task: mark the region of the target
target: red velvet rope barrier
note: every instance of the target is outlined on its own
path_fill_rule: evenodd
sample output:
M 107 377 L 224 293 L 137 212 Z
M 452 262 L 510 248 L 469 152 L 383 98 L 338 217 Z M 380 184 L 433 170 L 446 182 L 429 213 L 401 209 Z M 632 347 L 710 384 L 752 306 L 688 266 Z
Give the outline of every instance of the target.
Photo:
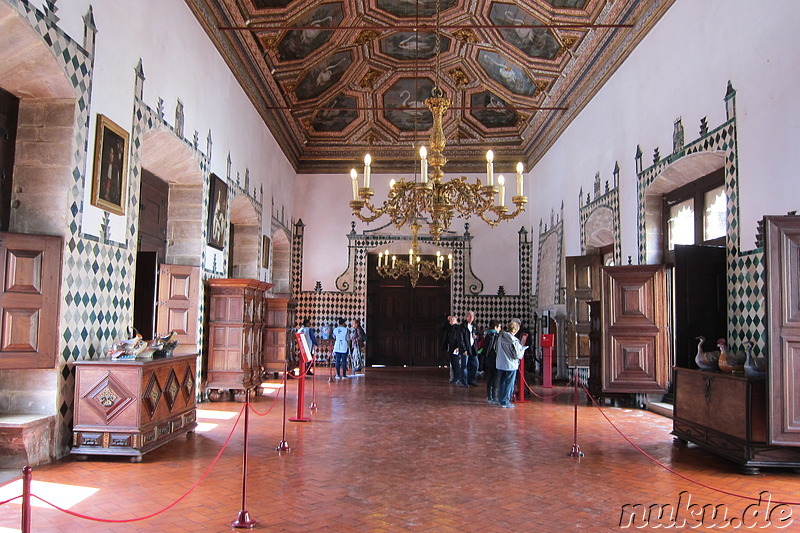
M 22 497 L 21 493 L 20 495 L 13 497 L 4 501 L 2 501 L 0 502 L 0 506 L 7 504 L 17 499 L 22 498 Z
M 251 402 L 250 405 L 250 411 L 259 416 L 266 416 L 272 411 L 276 404 L 277 400 L 280 395 L 276 393 L 271 405 L 266 412 L 262 413 L 258 412 L 253 406 Z M 283 387 L 286 387 L 286 379 L 284 375 Z
M 78 518 L 107 523 L 125 523 L 145 520 L 161 514 L 175 506 L 197 488 L 201 482 L 205 479 L 212 470 L 220 458 L 230 441 L 246 407 L 246 403 L 240 411 L 232 428 L 224 444 L 206 471 L 185 493 L 176 500 L 167 506 L 155 512 L 145 516 L 128 519 L 107 519 L 89 516 L 62 508 L 34 494 L 30 494 L 46 504 L 62 512 Z
M 632 441 L 612 422 L 592 396 L 590 395 L 588 390 L 583 383 L 580 383 L 582 387 L 593 404 L 610 425 L 616 430 L 619 435 L 638 451 L 650 460 L 662 468 L 686 481 L 713 491 L 735 497 L 752 501 L 761 501 L 760 497 L 749 496 L 720 489 L 712 486 L 692 479 L 676 471 L 653 457 Z M 777 501 L 773 501 L 774 504 L 796 505 L 800 505 L 800 502 Z
M 540 399 L 551 399 L 556 397 L 565 392 L 570 386 L 575 378 L 574 373 L 573 375 L 565 386 L 561 387 L 560 390 L 555 391 L 553 394 L 549 394 L 545 396 L 541 396 L 534 391 L 526 381 L 525 385 L 528 391 L 536 397 Z

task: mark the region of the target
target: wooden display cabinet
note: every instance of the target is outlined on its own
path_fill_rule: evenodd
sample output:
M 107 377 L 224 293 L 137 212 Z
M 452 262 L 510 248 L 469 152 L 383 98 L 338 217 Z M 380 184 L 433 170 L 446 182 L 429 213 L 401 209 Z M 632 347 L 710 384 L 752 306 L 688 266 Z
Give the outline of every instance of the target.
M 267 309 L 265 293 L 273 284 L 250 279 L 212 279 L 208 281 L 209 303 L 209 331 L 207 372 L 208 378 L 205 387 L 212 401 L 221 400 L 227 391 L 232 391 L 235 401 L 244 401 L 246 389 L 259 386 L 261 377 L 263 335 Z
M 89 455 L 106 455 L 129 456 L 132 462 L 140 462 L 144 454 L 182 435 L 194 430 L 196 426 L 196 362 L 198 354 L 151 359 L 114 360 L 107 358 L 74 362 L 76 372 L 75 421 L 72 453 L 82 458 Z
M 294 341 L 292 332 L 296 325 L 296 302 L 288 297 L 271 297 L 266 299 L 266 322 L 264 330 L 264 341 L 262 363 L 264 371 L 268 373 L 276 373 L 283 372 L 287 361 L 294 362 Z

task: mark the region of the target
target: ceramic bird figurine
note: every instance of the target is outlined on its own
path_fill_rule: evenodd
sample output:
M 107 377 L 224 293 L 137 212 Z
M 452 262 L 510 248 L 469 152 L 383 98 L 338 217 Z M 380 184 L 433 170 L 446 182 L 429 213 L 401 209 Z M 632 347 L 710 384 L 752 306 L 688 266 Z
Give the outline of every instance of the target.
M 702 335 L 695 338 L 699 340 L 698 345 L 697 354 L 694 361 L 701 370 L 711 370 L 715 371 L 719 369 L 718 362 L 720 355 L 720 351 L 716 351 L 704 352 L 702 346 L 705 339 Z
M 744 370 L 745 354 L 733 354 L 728 352 L 725 339 L 718 339 L 718 346 L 720 350 L 720 356 L 718 362 L 719 369 L 723 372 L 730 374 L 734 372 L 741 372 Z
M 766 358 L 763 354 L 757 357 L 753 355 L 753 350 L 754 342 L 749 340 L 745 341 L 746 359 L 744 365 L 744 369 L 746 377 L 756 379 L 763 379 L 766 375 Z

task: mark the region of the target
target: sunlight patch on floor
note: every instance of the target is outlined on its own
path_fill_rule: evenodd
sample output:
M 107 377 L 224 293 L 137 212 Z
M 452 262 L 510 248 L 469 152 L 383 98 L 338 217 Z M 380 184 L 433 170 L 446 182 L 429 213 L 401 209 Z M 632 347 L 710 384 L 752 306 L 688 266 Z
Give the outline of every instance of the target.
M 95 488 L 32 480 L 31 485 L 31 493 L 44 499 L 55 505 L 64 509 L 68 509 L 92 495 L 101 489 Z M 22 480 L 19 479 L 0 488 L 0 502 L 16 496 L 22 494 Z M 37 507 L 51 507 L 37 498 L 31 497 L 31 505 Z M 20 505 L 22 500 L 17 499 L 10 503 Z
M 196 412 L 197 418 L 211 419 L 224 420 L 228 420 L 233 418 L 237 416 L 239 412 L 219 411 L 215 410 L 197 409 Z

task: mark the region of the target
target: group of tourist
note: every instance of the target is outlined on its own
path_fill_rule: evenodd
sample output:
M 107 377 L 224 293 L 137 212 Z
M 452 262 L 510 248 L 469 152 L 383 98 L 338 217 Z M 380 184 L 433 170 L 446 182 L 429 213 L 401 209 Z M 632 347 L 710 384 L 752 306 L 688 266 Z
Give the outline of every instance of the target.
M 487 402 L 500 405 L 505 408 L 513 408 L 511 401 L 516 375 L 519 368 L 519 362 L 523 357 L 527 346 L 523 346 L 517 336 L 522 323 L 518 318 L 511 319 L 505 331 L 501 321 L 494 319 L 489 322 L 489 328 L 481 335 L 475 324 L 475 312 L 466 311 L 463 320 L 460 324 L 455 316 L 449 316 L 444 338 L 444 349 L 450 363 L 451 373 L 450 383 L 462 387 L 476 386 L 479 369 L 483 370 L 486 381 Z M 479 358 L 479 349 L 482 356 L 482 366 Z
M 350 329 L 346 325 L 345 318 L 338 318 L 337 326 L 332 329 L 331 335 L 334 341 L 332 349 L 336 373 L 335 379 L 347 379 L 348 355 L 352 353 L 362 354 L 366 339 L 366 334 L 359 319 L 353 319 Z M 314 349 L 319 343 L 309 319 L 305 319 L 297 332 L 304 334 L 309 348 L 312 354 Z M 361 361 L 361 356 L 353 359 Z M 361 368 L 353 368 L 352 371 L 357 371 Z

